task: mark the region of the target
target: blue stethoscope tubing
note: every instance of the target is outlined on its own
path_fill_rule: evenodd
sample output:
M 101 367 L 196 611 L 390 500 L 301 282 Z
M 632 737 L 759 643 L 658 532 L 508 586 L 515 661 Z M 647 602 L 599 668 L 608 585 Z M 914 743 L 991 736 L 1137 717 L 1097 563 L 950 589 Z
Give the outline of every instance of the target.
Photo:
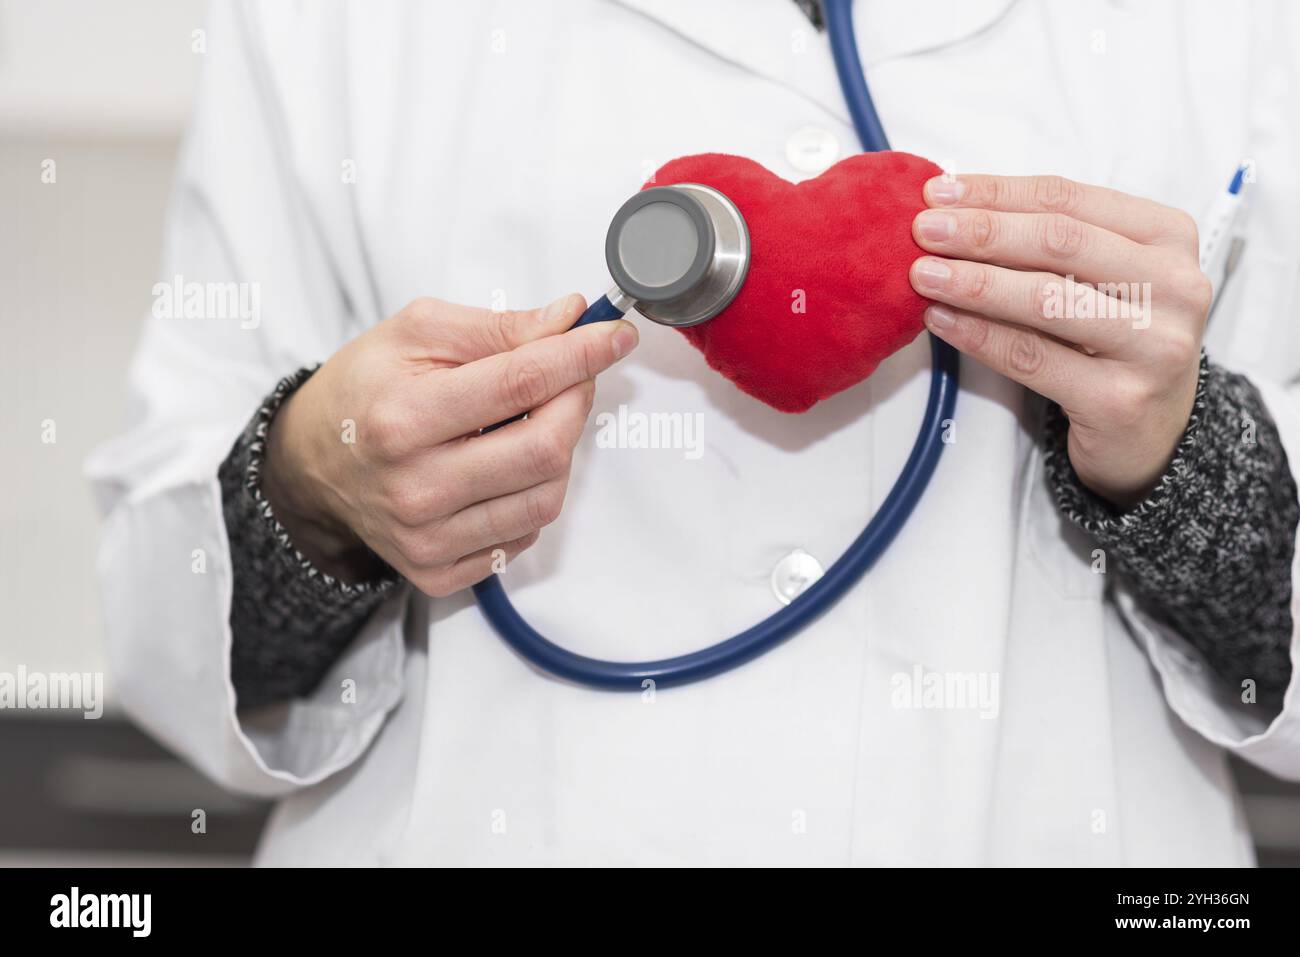
M 510 601 L 496 573 L 473 587 L 480 609 L 502 638 L 521 656 L 553 675 L 584 685 L 607 690 L 639 690 L 651 685 L 661 688 L 698 681 L 738 667 L 788 639 L 834 606 L 870 569 L 906 523 L 932 477 L 943 449 L 946 423 L 953 418 L 958 387 L 958 358 L 955 349 L 932 336 L 932 376 L 921 428 L 898 479 L 870 523 L 826 573 L 782 609 L 736 636 L 693 653 L 648 662 L 619 662 L 596 659 L 574 653 L 548 640 L 523 619 Z M 851 0 L 823 0 L 823 9 L 834 63 L 854 125 L 866 152 L 890 149 L 870 95 L 853 34 Z M 623 314 L 604 295 L 587 309 L 576 325 L 619 318 Z

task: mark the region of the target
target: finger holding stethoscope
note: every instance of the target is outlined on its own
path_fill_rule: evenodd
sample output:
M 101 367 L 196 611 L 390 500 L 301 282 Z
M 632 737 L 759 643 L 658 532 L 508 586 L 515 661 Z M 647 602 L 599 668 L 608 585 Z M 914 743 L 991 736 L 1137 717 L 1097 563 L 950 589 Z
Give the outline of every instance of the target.
M 591 409 L 595 376 L 629 353 L 637 343 L 636 328 L 623 320 L 570 329 L 586 307 L 581 296 L 569 295 L 545 309 L 500 313 L 430 299 L 418 300 L 341 348 L 287 400 L 271 424 L 261 478 L 262 491 L 296 547 L 321 568 L 346 582 L 373 577 L 376 555 L 427 595 L 444 596 L 469 586 L 497 570 L 538 539 L 538 531 L 557 517 L 565 499 L 573 453 Z M 530 417 L 481 436 L 482 426 L 527 410 Z
M 428 578 L 431 594 L 459 590 L 477 582 L 492 571 L 501 571 L 517 554 L 536 542 L 541 530 L 558 518 L 566 497 L 574 451 L 592 407 L 595 381 L 587 380 L 570 387 L 530 412 L 528 418 L 491 434 L 478 436 L 434 450 L 426 467 L 427 474 L 457 476 L 457 482 L 445 484 L 440 495 L 428 497 L 421 511 L 409 515 L 397 539 L 408 568 L 403 574 L 418 585 Z
M 913 232 L 918 245 L 934 255 L 918 259 L 910 272 L 914 289 L 936 303 L 925 311 L 926 328 L 955 348 L 1060 405 L 1070 420 L 1069 454 L 1079 478 L 1097 494 L 1124 508 L 1142 500 L 1163 474 L 1187 426 L 1199 378 L 1200 344 L 1210 304 L 1210 286 L 1199 266 L 1195 224 L 1188 214 L 1144 199 L 1051 177 L 938 177 L 925 188 L 929 208 L 917 216 Z

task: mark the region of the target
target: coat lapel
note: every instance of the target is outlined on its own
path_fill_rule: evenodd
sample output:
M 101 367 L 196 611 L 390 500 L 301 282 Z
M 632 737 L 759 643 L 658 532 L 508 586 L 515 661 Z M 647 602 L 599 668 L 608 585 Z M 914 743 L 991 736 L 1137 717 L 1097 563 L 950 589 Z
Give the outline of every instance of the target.
M 794 0 L 614 0 L 622 6 L 636 12 L 723 60 L 798 92 L 844 122 L 848 119 L 825 33 L 817 30 Z M 868 70 L 891 59 L 941 49 L 975 35 L 995 24 L 1017 0 L 859 0 L 855 5 L 855 26 L 859 48 Z

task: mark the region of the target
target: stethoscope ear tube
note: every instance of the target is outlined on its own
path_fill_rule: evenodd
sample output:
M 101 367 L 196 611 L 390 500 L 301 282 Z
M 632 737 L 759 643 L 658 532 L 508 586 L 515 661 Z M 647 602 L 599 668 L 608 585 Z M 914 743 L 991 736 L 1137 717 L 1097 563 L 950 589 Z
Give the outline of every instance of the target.
M 528 661 L 555 676 L 587 686 L 613 690 L 638 690 L 651 683 L 658 688 L 694 682 L 730 670 L 777 646 L 827 611 L 862 578 L 902 529 L 929 483 L 943 450 L 945 428 L 954 415 L 958 384 L 959 355 L 951 346 L 931 336 L 932 372 L 926 407 L 917 437 L 898 479 L 865 529 L 823 576 L 809 586 L 788 605 L 756 625 L 720 643 L 689 654 L 648 662 L 611 662 L 578 655 L 546 639 L 522 618 L 507 596 L 498 575 L 493 574 L 473 588 L 482 611 L 504 640 Z M 872 102 L 854 40 L 850 0 L 823 0 L 823 9 L 836 68 L 853 121 L 866 152 L 890 148 Z M 591 305 L 578 324 L 617 318 L 632 304 L 618 288 Z
M 852 17 L 852 0 L 822 0 L 822 6 L 831 52 L 837 75 L 853 124 L 865 152 L 878 152 L 890 150 L 889 142 L 872 100 L 857 46 Z

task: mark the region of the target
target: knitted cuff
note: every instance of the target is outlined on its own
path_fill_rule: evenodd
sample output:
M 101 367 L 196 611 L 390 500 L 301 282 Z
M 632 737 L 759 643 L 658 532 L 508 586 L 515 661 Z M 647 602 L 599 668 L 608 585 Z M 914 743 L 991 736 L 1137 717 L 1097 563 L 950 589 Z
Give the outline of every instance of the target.
M 306 367 L 281 380 L 243 430 L 219 470 L 225 525 L 231 554 L 234 584 L 230 622 L 233 634 L 232 677 L 240 707 L 251 707 L 310 693 L 382 601 L 398 587 L 399 575 L 382 562 L 383 575 L 370 581 L 348 584 L 320 570 L 296 547 L 261 491 L 260 479 L 270 425 L 284 401 L 314 373 L 319 366 Z
M 1256 389 L 1244 378 L 1212 365 L 1203 354 L 1195 399 L 1189 423 L 1166 472 L 1146 499 L 1132 509 L 1119 509 L 1083 486 L 1068 458 L 1068 420 L 1058 406 L 1050 405 L 1044 431 L 1046 476 L 1060 511 L 1113 557 L 1147 611 L 1170 625 L 1202 654 L 1215 671 L 1234 685 L 1251 678 L 1262 701 L 1279 697 L 1290 681 L 1291 571 L 1300 506 L 1295 483 L 1275 425 Z

